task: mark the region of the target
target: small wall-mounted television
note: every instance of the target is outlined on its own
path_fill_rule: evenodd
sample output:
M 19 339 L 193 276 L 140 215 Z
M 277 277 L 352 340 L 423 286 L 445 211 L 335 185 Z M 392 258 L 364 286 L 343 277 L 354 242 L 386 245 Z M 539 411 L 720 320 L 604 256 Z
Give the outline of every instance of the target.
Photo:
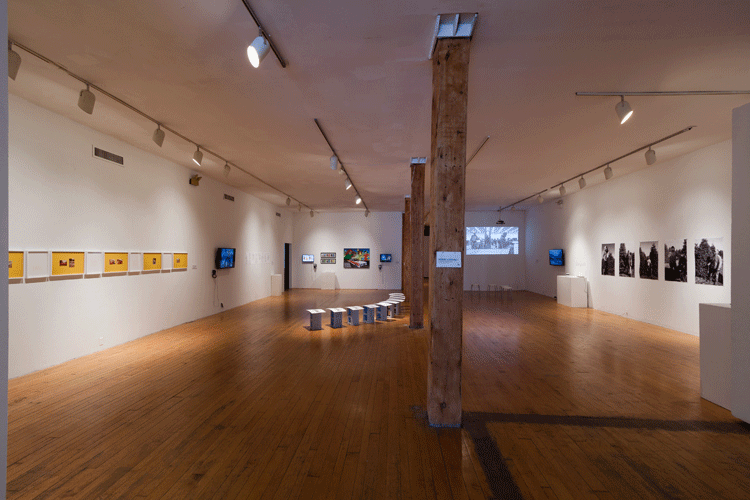
M 235 268 L 235 248 L 218 248 L 216 252 L 215 263 L 216 270 L 217 269 Z
M 302 257 L 302 262 L 305 263 L 314 263 L 314 254 L 303 254 Z
M 555 266 L 564 266 L 564 254 L 563 249 L 549 249 L 549 261 L 550 265 Z
M 392 254 L 380 254 L 380 262 L 392 262 Z

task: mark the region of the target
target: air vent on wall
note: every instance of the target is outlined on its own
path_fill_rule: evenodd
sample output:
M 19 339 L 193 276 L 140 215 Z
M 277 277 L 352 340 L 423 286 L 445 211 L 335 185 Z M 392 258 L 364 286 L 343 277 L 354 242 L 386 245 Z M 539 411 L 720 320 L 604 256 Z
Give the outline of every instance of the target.
M 115 154 L 96 147 L 93 147 L 93 156 L 98 158 L 118 164 L 124 167 L 124 158 L 121 156 Z
M 235 198 L 233 196 L 226 194 L 224 194 L 224 199 L 227 200 L 234 202 Z

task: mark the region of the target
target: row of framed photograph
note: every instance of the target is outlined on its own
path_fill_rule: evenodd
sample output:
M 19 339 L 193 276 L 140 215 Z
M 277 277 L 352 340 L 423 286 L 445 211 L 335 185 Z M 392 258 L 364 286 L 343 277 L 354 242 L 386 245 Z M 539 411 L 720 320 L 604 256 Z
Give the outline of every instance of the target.
M 601 275 L 606 276 L 639 277 L 643 279 L 659 280 L 659 268 L 663 268 L 664 281 L 688 283 L 688 262 L 692 261 L 694 269 L 694 283 L 701 284 L 724 286 L 724 264 L 726 256 L 723 238 L 702 238 L 694 241 L 692 253 L 688 248 L 688 240 L 684 238 L 675 240 L 663 241 L 661 247 L 658 241 L 645 241 L 636 246 L 620 242 L 619 247 L 612 243 L 602 244 L 602 254 Z M 660 251 L 663 247 L 663 253 L 660 257 Z
M 57 251 L 37 250 L 13 251 L 9 251 L 9 280 L 34 279 L 69 276 L 97 276 L 130 273 L 173 271 L 186 271 L 188 267 L 188 252 L 132 252 L 116 251 L 110 252 L 94 250 L 82 251 Z

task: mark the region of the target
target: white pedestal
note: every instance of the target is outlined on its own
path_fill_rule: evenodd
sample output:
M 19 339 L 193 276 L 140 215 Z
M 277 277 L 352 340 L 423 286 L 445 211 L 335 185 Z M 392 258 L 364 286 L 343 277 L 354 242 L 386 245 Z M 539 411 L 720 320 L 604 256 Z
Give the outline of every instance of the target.
M 727 409 L 731 410 L 731 309 L 730 304 L 708 304 L 700 303 L 699 307 L 700 345 L 700 365 L 701 397 Z
M 588 308 L 588 302 L 587 283 L 585 277 L 581 277 L 565 275 L 561 275 L 557 277 L 557 300 L 558 304 L 565 305 L 571 307 Z
M 325 272 L 320 275 L 318 279 L 318 283 L 320 284 L 320 289 L 327 290 L 336 290 L 336 277 L 335 273 L 329 272 Z
M 280 274 L 271 274 L 271 296 L 278 296 L 282 295 L 283 291 L 283 276 Z

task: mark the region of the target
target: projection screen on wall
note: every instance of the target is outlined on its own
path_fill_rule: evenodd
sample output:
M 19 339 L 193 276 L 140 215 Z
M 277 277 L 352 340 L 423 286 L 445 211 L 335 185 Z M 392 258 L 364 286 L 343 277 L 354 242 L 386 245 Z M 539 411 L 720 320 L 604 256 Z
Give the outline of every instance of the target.
M 519 228 L 511 226 L 492 226 L 488 227 L 466 227 L 466 255 L 484 255 L 515 254 L 519 254 Z

